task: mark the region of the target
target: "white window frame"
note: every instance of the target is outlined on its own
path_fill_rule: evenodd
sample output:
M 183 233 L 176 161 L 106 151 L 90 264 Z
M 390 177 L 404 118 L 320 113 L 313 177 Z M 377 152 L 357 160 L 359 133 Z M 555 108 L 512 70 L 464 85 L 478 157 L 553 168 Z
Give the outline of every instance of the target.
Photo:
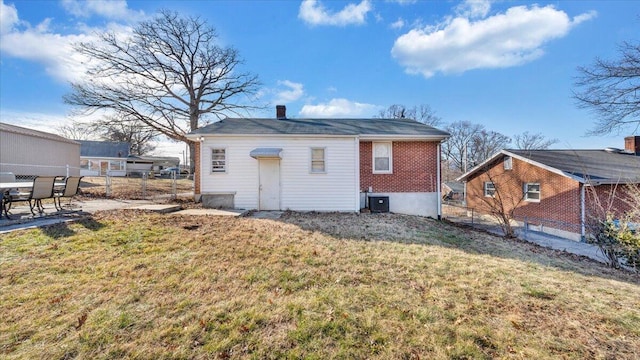
M 210 173 L 212 174 L 216 174 L 227 173 L 228 169 L 228 163 L 227 148 L 216 147 L 214 148 L 210 148 Z M 221 150 L 224 152 L 224 159 L 222 160 L 214 160 L 214 151 L 218 151 Z M 213 162 L 215 161 L 221 161 L 225 162 L 222 165 L 222 169 L 214 169 L 214 165 Z
M 524 200 L 530 202 L 540 202 L 541 198 L 541 188 L 540 183 L 525 183 L 523 187 L 523 192 Z M 537 192 L 537 199 L 535 198 L 530 198 L 529 195 L 531 193 L 536 194 Z M 538 190 L 537 191 L 533 190 L 534 191 L 530 190 L 530 186 L 537 186 Z
M 486 181 L 483 185 L 484 191 L 484 196 L 487 197 L 495 197 L 496 188 L 494 183 L 490 181 Z M 492 188 L 492 193 L 489 193 L 489 185 L 490 183 Z
M 372 142 L 372 169 L 374 174 L 393 174 L 393 142 Z M 376 146 L 380 145 L 384 145 L 388 146 L 389 150 L 389 168 L 386 170 L 376 170 Z
M 510 156 L 506 156 L 503 162 L 504 170 L 512 170 L 513 168 L 513 158 Z
M 309 172 L 312 174 L 326 174 L 327 172 L 327 151 L 326 147 L 311 147 L 309 152 L 310 156 L 309 167 Z M 315 150 L 322 150 L 323 157 L 322 160 L 314 159 L 313 155 L 314 151 Z M 319 162 L 321 161 L 322 163 L 322 170 L 320 171 L 314 170 L 313 163 L 315 162 Z

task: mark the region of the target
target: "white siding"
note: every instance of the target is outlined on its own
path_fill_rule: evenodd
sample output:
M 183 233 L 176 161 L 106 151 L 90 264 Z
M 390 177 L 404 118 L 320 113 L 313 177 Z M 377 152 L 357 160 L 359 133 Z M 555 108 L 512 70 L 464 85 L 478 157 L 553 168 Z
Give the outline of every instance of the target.
M 62 176 L 67 175 L 67 166 L 69 170 L 69 175 L 78 175 L 80 162 L 80 144 L 60 141 L 39 137 L 5 131 L 0 131 L 0 171 L 5 171 L 12 172 L 17 175 Z
M 256 138 L 230 137 L 206 139 L 201 145 L 201 193 L 235 193 L 234 204 L 236 208 L 257 209 L 259 204 L 259 195 L 258 160 L 250 157 L 251 150 L 265 147 L 282 148 L 280 166 L 280 209 L 285 210 L 308 211 L 312 210 L 323 211 L 358 211 L 359 196 L 356 185 L 358 169 L 354 167 L 358 153 L 357 142 L 352 138 L 305 138 L 283 137 Z M 310 147 L 322 147 L 326 149 L 326 173 L 312 175 L 310 168 Z M 226 148 L 227 173 L 211 173 L 211 148 Z

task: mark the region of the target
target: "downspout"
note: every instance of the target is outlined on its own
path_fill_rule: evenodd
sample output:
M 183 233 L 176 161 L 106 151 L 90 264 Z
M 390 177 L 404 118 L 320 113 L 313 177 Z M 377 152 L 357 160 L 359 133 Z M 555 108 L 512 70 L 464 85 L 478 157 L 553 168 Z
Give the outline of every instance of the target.
M 355 206 L 355 210 L 358 214 L 361 208 L 360 199 L 360 150 L 359 152 L 360 146 L 359 138 L 357 135 L 354 139 L 355 155 L 354 163 L 355 175 L 354 173 L 355 181 Z
M 581 184 L 580 193 L 580 200 L 581 206 L 580 204 L 581 210 L 580 208 L 581 214 L 580 213 L 581 218 L 581 240 L 583 243 L 586 239 L 585 228 L 585 213 L 586 215 L 585 206 L 585 188 L 586 184 Z
M 441 220 L 442 216 L 441 189 L 441 143 L 440 141 L 437 145 L 437 182 L 436 186 L 437 194 L 437 216 L 438 220 Z

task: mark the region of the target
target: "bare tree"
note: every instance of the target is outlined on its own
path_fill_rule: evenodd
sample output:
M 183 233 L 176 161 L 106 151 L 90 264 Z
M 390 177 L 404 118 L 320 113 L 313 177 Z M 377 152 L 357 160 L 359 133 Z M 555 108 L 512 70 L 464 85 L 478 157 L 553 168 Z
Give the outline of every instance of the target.
M 447 163 L 456 171 L 461 174 L 467 171 L 472 167 L 480 163 L 498 151 L 506 147 L 512 141 L 509 137 L 498 132 L 486 130 L 483 125 L 473 123 L 466 121 L 460 121 L 449 124 L 445 129 L 451 135 L 443 145 L 443 155 Z
M 537 150 L 548 149 L 552 145 L 558 143 L 558 139 L 548 139 L 540 133 L 530 133 L 526 131 L 521 134 L 517 134 L 513 137 L 515 148 L 525 150 Z
M 486 196 L 483 194 L 469 194 L 481 200 L 482 206 L 482 210 L 488 211 L 489 214 L 496 219 L 505 236 L 509 238 L 516 238 L 514 226 L 515 218 L 515 212 L 524 200 L 524 196 L 522 196 L 522 191 L 517 191 L 522 184 L 520 180 L 512 176 L 511 173 L 504 172 L 498 173 L 488 167 L 481 176 L 484 177 L 485 181 L 493 185 L 493 196 Z
M 450 137 L 443 144 L 442 148 L 444 157 L 453 168 L 461 174 L 468 169 L 468 153 L 472 145 L 473 138 L 485 128 L 481 125 L 472 123 L 467 121 L 458 121 L 448 125 L 445 130 L 450 133 Z
M 74 120 L 67 124 L 60 127 L 57 131 L 59 135 L 69 139 L 76 140 L 90 140 L 95 138 L 95 133 L 90 124 Z
M 471 151 L 468 155 L 471 162 L 471 167 L 479 164 L 495 153 L 507 147 L 511 140 L 509 137 L 500 133 L 483 129 L 475 134 L 472 138 L 472 147 Z
M 107 110 L 119 118 L 129 121 L 136 120 L 145 127 L 174 140 L 186 142 L 190 146 L 192 169 L 195 144 L 184 136 L 210 120 L 207 114 L 220 118 L 230 113 L 244 112 L 255 107 L 247 104 L 241 96 L 250 96 L 256 93 L 259 83 L 255 75 L 240 71 L 239 67 L 242 63 L 235 48 L 218 46 L 216 31 L 199 18 L 180 16 L 176 13 L 163 10 L 152 20 L 139 23 L 127 37 L 111 32 L 101 34 L 97 43 L 80 43 L 75 46 L 76 51 L 91 59 L 87 73 L 90 80 L 72 84 L 73 91 L 64 98 L 66 103 L 76 106 L 79 112 L 87 114 L 100 110 Z
M 394 104 L 385 109 L 380 111 L 377 117 L 382 118 L 406 118 L 413 119 L 424 124 L 436 127 L 440 125 L 442 121 L 436 114 L 429 105 L 423 104 L 409 108 L 404 105 L 398 104 Z
M 130 154 L 139 156 L 148 154 L 156 148 L 154 141 L 157 137 L 156 133 L 151 129 L 141 124 L 139 120 L 129 120 L 110 116 L 92 125 L 94 130 L 100 134 L 100 137 L 105 140 L 111 141 L 128 142 L 130 145 Z
M 579 74 L 575 82 L 574 97 L 577 101 L 579 107 L 592 110 L 597 117 L 595 127 L 588 133 L 592 135 L 599 135 L 603 133 L 619 132 L 629 128 L 636 133 L 640 128 L 640 43 L 623 42 L 619 47 L 619 58 L 615 60 L 605 60 L 597 58 L 593 64 L 587 67 L 578 67 Z

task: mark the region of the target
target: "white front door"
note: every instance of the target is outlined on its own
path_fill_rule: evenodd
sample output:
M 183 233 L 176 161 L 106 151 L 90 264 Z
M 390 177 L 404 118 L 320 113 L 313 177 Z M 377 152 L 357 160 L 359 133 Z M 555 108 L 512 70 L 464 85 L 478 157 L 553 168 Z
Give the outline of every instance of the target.
M 259 159 L 259 210 L 280 210 L 280 159 Z

